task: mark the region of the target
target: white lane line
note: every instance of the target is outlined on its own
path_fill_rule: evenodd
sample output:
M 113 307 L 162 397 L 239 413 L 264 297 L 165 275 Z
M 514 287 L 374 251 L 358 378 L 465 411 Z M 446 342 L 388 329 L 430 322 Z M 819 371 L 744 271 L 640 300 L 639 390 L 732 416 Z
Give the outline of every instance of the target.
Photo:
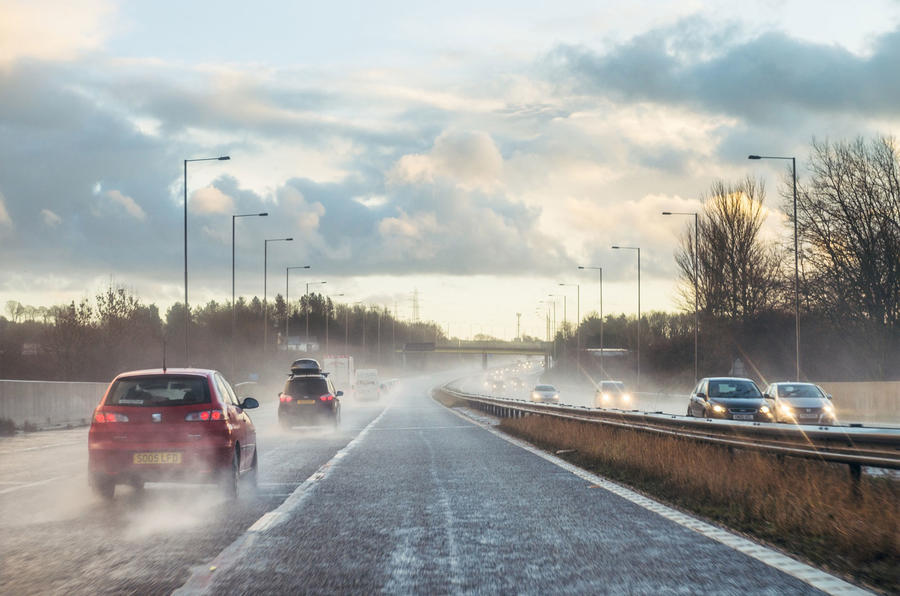
M 575 466 L 524 441 L 511 436 L 451 408 L 446 408 L 456 415 L 477 425 L 504 440 L 546 460 L 597 486 L 670 520 L 762 562 L 767 565 L 801 580 L 826 593 L 834 595 L 867 594 L 871 593 L 823 571 L 762 545 L 686 514 L 611 481 Z
M 83 441 L 71 441 L 69 442 L 61 442 L 40 446 L 17 449 L 5 450 L 0 451 L 0 455 L 4 455 L 27 452 L 36 451 L 58 447 L 81 444 Z
M 62 475 L 34 482 L 23 484 L 0 490 L 0 495 L 11 493 L 20 490 L 42 485 L 62 479 L 73 477 L 70 475 Z
M 360 432 L 360 433 L 293 491 L 287 499 L 276 509 L 266 513 L 253 524 L 239 537 L 222 551 L 208 564 L 195 567 L 187 582 L 171 594 L 180 596 L 209 593 L 212 580 L 216 571 L 230 568 L 243 561 L 249 560 L 249 552 L 260 535 L 284 522 L 293 512 L 301 507 L 315 485 L 330 474 L 335 465 L 354 449 L 365 436 L 381 419 L 391 407 L 387 407 Z

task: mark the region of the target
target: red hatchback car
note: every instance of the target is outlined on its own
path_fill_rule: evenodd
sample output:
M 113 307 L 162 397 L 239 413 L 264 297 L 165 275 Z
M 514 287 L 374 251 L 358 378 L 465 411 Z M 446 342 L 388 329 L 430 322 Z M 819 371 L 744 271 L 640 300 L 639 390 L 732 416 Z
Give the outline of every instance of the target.
M 237 497 L 239 481 L 245 475 L 255 486 L 258 466 L 255 428 L 245 410 L 259 407 L 258 401 L 251 397 L 239 400 L 229 383 L 218 371 L 192 368 L 178 369 L 169 368 L 128 372 L 115 377 L 94 413 L 89 435 L 89 481 L 95 492 L 107 500 L 113 498 L 116 484 L 129 484 L 140 489 L 146 481 L 219 482 L 231 498 Z

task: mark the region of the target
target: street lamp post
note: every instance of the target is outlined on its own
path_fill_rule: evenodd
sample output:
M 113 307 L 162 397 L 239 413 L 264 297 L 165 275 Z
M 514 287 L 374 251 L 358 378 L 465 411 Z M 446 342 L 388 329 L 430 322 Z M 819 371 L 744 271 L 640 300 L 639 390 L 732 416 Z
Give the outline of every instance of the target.
M 326 301 L 325 334 L 325 354 L 327 355 L 329 351 L 329 328 L 330 310 L 327 306 L 327 302 Z M 344 296 L 344 293 L 339 293 L 328 296 L 327 298 L 338 297 Z
M 306 265 L 302 266 L 298 266 L 286 267 L 286 293 L 285 297 L 286 307 L 285 336 L 285 342 L 289 342 L 289 323 L 291 315 L 291 309 L 289 297 L 289 274 L 290 270 L 301 269 L 310 269 L 311 265 Z
M 799 307 L 800 303 L 799 294 L 799 259 L 797 205 L 797 184 L 796 161 L 796 157 L 748 155 L 748 159 L 755 160 L 767 159 L 790 160 L 792 165 L 793 191 L 793 212 L 794 234 L 795 278 L 794 288 L 795 308 L 795 360 L 796 368 L 795 377 L 796 381 L 800 382 L 800 322 Z
M 577 300 L 576 315 L 577 319 L 576 324 L 576 340 L 577 354 L 580 354 L 581 345 L 580 338 L 580 321 L 581 323 L 580 314 L 580 284 L 564 283 L 559 283 L 560 286 L 575 286 L 577 291 Z M 577 360 L 581 360 L 580 359 L 577 355 Z
M 305 304 L 306 318 L 306 331 L 305 329 L 307 346 L 308 348 L 309 342 L 309 315 L 310 311 L 309 298 L 309 285 L 322 285 L 328 283 L 325 281 L 321 281 L 317 282 L 306 282 Z
M 264 241 L 264 298 L 263 302 L 264 312 L 264 333 L 263 354 L 267 351 L 268 323 L 267 294 L 267 246 L 269 242 L 287 241 L 291 241 L 294 239 L 289 237 L 290 238 L 266 239 Z
M 555 338 L 558 331 L 556 312 L 556 307 L 557 301 L 556 299 L 561 295 L 552 294 L 548 294 L 548 297 L 553 298 L 553 340 L 555 343 Z
M 604 332 L 603 309 L 603 294 L 602 290 L 603 272 L 602 267 L 588 266 L 578 266 L 578 269 L 583 270 L 597 270 L 599 274 L 599 306 L 600 328 L 600 363 L 601 373 L 605 378 L 605 370 L 603 361 L 604 353 Z
M 250 217 L 265 217 L 269 215 L 266 211 L 262 213 L 236 214 L 232 214 L 232 300 L 231 304 L 232 316 L 231 357 L 231 369 L 232 381 L 234 381 L 235 369 L 235 355 L 236 315 L 235 302 L 236 298 L 235 293 L 235 221 L 237 218 Z
M 640 247 L 618 246 L 612 246 L 611 249 L 618 249 L 635 250 L 637 253 L 637 281 L 638 289 L 637 312 L 637 361 L 636 365 L 637 371 L 636 386 L 635 393 L 639 392 L 640 388 L 640 339 L 641 317 L 641 310 L 640 301 L 641 297 L 640 276 Z
M 189 366 L 189 344 L 188 340 L 190 319 L 188 297 L 188 246 L 187 207 L 188 203 L 187 186 L 187 164 L 191 162 L 207 161 L 211 161 L 215 160 L 222 161 L 230 160 L 230 156 L 222 156 L 218 157 L 190 159 L 184 159 L 184 180 L 183 184 L 184 190 L 184 296 L 184 354 L 185 366 Z
M 698 256 L 699 240 L 699 212 L 673 212 L 665 211 L 661 214 L 665 216 L 676 215 L 686 215 L 694 217 L 694 247 L 693 245 L 694 259 L 693 268 L 695 303 L 694 316 L 694 361 L 695 383 L 699 380 L 698 366 L 699 342 L 699 280 Z

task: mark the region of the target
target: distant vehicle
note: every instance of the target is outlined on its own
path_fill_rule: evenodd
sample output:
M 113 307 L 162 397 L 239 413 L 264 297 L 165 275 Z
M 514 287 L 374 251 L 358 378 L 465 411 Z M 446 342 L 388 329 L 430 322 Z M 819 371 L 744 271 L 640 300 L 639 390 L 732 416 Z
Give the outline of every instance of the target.
M 489 381 L 489 388 L 492 394 L 497 393 L 502 393 L 505 389 L 505 383 L 503 379 L 497 378 Z
M 628 407 L 632 405 L 632 401 L 630 393 L 626 391 L 624 383 L 620 381 L 605 380 L 600 382 L 595 394 L 595 407 L 612 407 L 616 406 L 623 407 Z
M 219 372 L 212 370 L 186 368 L 144 370 L 122 373 L 114 379 L 94 412 L 88 438 L 89 459 L 88 468 L 89 482 L 94 492 L 105 499 L 113 499 L 116 485 L 129 484 L 140 490 L 147 481 L 219 482 L 229 497 L 237 497 L 240 477 L 246 476 L 255 487 L 257 476 L 256 432 L 252 421 L 245 411 L 260 406 L 252 396 L 239 400 L 231 386 Z
M 341 406 L 339 398 L 343 395 L 342 391 L 336 390 L 332 382 L 322 374 L 308 374 L 306 375 L 293 375 L 286 381 L 283 391 L 279 393 L 278 416 L 279 423 L 283 429 L 289 429 L 297 425 L 310 425 L 330 422 L 335 428 L 339 425 L 341 414 L 340 410 Z
M 553 385 L 539 384 L 534 387 L 531 393 L 531 402 L 554 403 L 559 403 L 560 399 L 559 392 Z
M 362 400 L 378 400 L 381 394 L 377 370 L 375 369 L 358 369 L 356 375 L 356 381 L 355 398 Z
M 336 386 L 345 389 L 349 389 L 353 387 L 355 383 L 355 375 L 354 360 L 352 356 L 334 355 L 324 357 L 323 362 L 324 371 L 329 372 L 328 376 Z
M 830 395 L 825 393 L 819 386 L 809 383 L 776 382 L 769 385 L 765 392 L 765 397 L 774 401 L 775 421 L 780 422 L 807 424 L 835 425 L 837 420 L 835 410 Z
M 733 377 L 703 378 L 693 390 L 688 405 L 687 416 L 768 422 L 774 421 L 774 413 L 772 405 L 765 399 L 754 382 L 750 379 Z

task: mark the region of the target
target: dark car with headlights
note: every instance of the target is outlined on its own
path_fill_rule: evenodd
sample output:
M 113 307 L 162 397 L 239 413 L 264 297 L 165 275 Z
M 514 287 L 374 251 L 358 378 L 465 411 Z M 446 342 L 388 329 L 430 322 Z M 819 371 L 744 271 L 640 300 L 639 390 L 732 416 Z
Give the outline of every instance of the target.
M 764 396 L 774 400 L 775 421 L 800 424 L 811 424 L 832 425 L 836 424 L 836 413 L 829 394 L 825 393 L 820 387 L 812 383 L 788 382 L 776 382 L 769 385 Z
M 687 415 L 699 417 L 766 422 L 774 421 L 774 404 L 765 398 L 755 383 L 751 379 L 732 377 L 703 378 L 693 390 L 688 404 Z
M 311 425 L 329 423 L 336 427 L 340 424 L 341 406 L 339 398 L 343 395 L 342 391 L 336 390 L 332 382 L 323 374 L 294 374 L 286 381 L 283 391 L 279 394 L 278 415 L 279 423 L 285 430 L 297 425 Z

